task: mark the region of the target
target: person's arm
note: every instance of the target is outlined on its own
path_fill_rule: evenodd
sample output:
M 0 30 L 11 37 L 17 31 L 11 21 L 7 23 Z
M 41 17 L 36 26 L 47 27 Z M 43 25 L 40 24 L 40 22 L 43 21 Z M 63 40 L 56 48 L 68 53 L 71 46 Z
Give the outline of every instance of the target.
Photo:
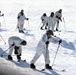
M 57 16 L 55 17 L 60 20 L 61 21 L 62 21 L 61 17 Z
M 62 18 L 62 13 L 57 12 L 56 14 L 56 18 L 60 20 L 61 21 L 62 21 L 61 16 Z
M 4 14 L 0 14 L 0 16 L 4 16 Z
M 41 20 L 44 21 L 43 15 L 42 17 L 41 15 Z
M 42 41 L 45 43 L 47 40 L 47 35 L 45 33 L 42 38 Z
M 17 19 L 19 20 L 21 15 L 19 12 Z
M 49 37 L 48 39 L 46 34 L 44 34 L 42 38 L 42 40 L 44 43 L 45 44 L 49 44 Z
M 59 45 L 62 41 L 59 37 L 53 36 L 52 36 L 50 40 L 51 42 L 55 43 L 59 43 Z
M 25 15 L 23 15 L 25 20 L 29 20 L 29 18 L 26 18 Z

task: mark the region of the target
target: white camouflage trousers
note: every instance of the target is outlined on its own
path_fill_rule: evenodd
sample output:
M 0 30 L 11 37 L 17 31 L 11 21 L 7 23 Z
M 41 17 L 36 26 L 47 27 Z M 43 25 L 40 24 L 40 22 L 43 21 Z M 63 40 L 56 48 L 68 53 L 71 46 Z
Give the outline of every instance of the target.
M 31 63 L 35 63 L 42 54 L 44 55 L 45 63 L 45 64 L 49 64 L 50 63 L 49 54 L 49 50 L 46 51 L 45 49 L 41 54 L 36 53 L 32 61 L 31 62 Z

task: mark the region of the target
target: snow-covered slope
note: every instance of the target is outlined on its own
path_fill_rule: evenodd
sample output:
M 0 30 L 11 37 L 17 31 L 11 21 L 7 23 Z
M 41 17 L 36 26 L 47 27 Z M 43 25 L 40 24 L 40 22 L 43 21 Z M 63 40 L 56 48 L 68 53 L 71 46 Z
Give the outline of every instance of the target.
M 13 35 L 18 36 L 27 41 L 27 45 L 24 47 L 23 48 L 22 55 L 22 59 L 25 60 L 26 58 L 27 62 L 19 62 L 21 63 L 16 62 L 16 58 L 14 54 L 13 55 L 14 62 L 11 62 L 4 59 L 5 58 L 7 58 L 8 51 L 4 54 L 4 58 L 0 57 L 0 72 L 8 75 L 8 73 L 10 73 L 14 75 L 76 75 L 76 71 L 75 73 L 76 67 L 75 69 L 76 63 L 76 23 L 75 19 L 76 21 L 75 15 L 76 17 L 76 1 L 74 0 L 37 0 L 39 1 L 35 0 L 4 0 L 0 1 L 0 10 L 4 13 L 4 17 L 0 17 L 1 21 L 0 19 L 2 26 L 1 24 L 0 34 L 2 37 L 2 38 L 0 38 L 0 54 L 7 49 L 8 49 L 8 38 Z M 47 13 L 48 17 L 50 15 L 51 11 L 56 11 L 60 9 L 64 10 L 63 11 L 63 15 L 64 19 L 60 24 L 60 30 L 62 30 L 62 32 L 54 32 L 54 34 L 62 39 L 63 41 L 59 49 L 54 66 L 52 67 L 58 70 L 66 69 L 65 70 L 67 71 L 63 72 L 57 71 L 56 70 L 52 71 L 44 70 L 46 71 L 42 72 L 38 70 L 33 70 L 29 68 L 30 61 L 31 61 L 34 56 L 36 49 L 37 44 L 40 39 L 45 32 L 45 30 L 43 31 L 39 29 L 41 25 L 41 21 L 40 18 L 43 13 Z M 24 9 L 25 15 L 29 18 L 29 22 L 27 21 L 25 21 L 25 27 L 27 31 L 25 31 L 25 34 L 18 33 L 17 28 L 16 30 L 17 20 L 17 14 L 21 11 L 19 10 Z M 55 53 L 57 49 L 58 45 L 57 44 L 53 44 L 51 43 L 49 47 L 50 54 L 50 58 L 51 62 L 50 65 L 52 65 L 54 59 Z M 44 59 L 43 54 L 36 63 L 37 68 L 41 70 L 42 69 L 43 69 L 45 65 L 44 63 Z M 5 45 L 4 41 L 7 43 Z M 5 40 L 3 41 L 2 39 L 3 38 Z

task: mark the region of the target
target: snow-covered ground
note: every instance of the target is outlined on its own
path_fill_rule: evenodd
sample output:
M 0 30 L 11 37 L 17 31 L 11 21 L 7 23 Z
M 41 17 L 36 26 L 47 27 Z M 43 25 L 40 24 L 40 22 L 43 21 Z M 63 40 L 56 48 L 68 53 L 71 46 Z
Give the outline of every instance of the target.
M 18 63 L 14 54 L 13 55 L 14 62 L 12 62 L 8 61 L 1 57 L 0 58 L 0 72 L 3 73 L 5 74 L 3 75 L 8 75 L 9 72 L 9 75 L 76 75 L 76 71 L 75 73 L 76 67 L 75 68 L 76 64 L 76 20 L 76 1 L 74 0 L 1 0 L 0 3 L 0 10 L 4 13 L 4 17 L 0 17 L 1 26 L 0 30 L 0 54 L 7 49 L 8 49 L 8 39 L 9 37 L 14 35 L 18 36 L 27 41 L 27 45 L 22 49 L 22 59 L 25 60 L 25 58 L 27 62 L 22 62 Z M 66 70 L 65 72 L 55 71 L 57 70 L 53 71 L 46 70 L 43 72 L 37 70 L 33 70 L 29 68 L 30 61 L 31 61 L 34 56 L 34 55 L 36 51 L 36 47 L 38 42 L 42 36 L 42 35 L 46 32 L 39 29 L 41 25 L 41 22 L 40 17 L 41 17 L 43 13 L 47 13 L 48 17 L 52 11 L 56 11 L 60 9 L 62 9 L 63 13 L 63 15 L 65 22 L 63 20 L 60 24 L 60 30 L 62 30 L 62 32 L 54 32 L 54 34 L 62 39 L 63 41 L 59 49 L 54 66 L 52 67 L 55 69 L 60 70 L 64 69 Z M 24 9 L 25 15 L 29 18 L 29 22 L 27 21 L 25 21 L 25 26 L 24 26 L 28 31 L 28 33 L 27 34 L 25 30 L 25 34 L 19 33 L 18 32 L 16 28 L 17 24 L 17 14 L 21 11 L 19 10 Z M 50 58 L 51 62 L 50 65 L 52 65 L 54 59 L 55 53 L 57 49 L 58 45 L 57 44 L 53 44 L 51 43 L 49 47 L 50 54 Z M 44 59 L 43 54 L 35 64 L 39 70 L 43 69 L 45 64 L 44 63 Z M 5 58 L 7 58 L 8 50 L 4 55 Z M 2 42 L 2 38 L 5 40 Z M 4 41 L 6 42 L 6 44 L 5 45 Z M 1 35 L 2 37 L 1 39 Z M 1 73 L 0 75 L 2 75 Z

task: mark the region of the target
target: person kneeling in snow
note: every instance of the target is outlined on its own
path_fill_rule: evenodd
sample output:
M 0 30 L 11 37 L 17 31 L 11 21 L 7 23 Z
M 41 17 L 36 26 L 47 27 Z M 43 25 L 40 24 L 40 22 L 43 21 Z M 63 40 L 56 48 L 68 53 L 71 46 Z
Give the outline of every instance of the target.
M 45 59 L 45 65 L 46 69 L 51 69 L 52 71 L 52 66 L 48 65 L 50 64 L 49 53 L 48 46 L 50 42 L 56 43 L 60 43 L 59 44 L 63 41 L 62 40 L 53 36 L 54 35 L 52 31 L 50 30 L 49 29 L 46 33 L 46 35 L 45 33 L 39 42 L 37 46 L 36 54 L 35 55 L 31 62 L 30 67 L 31 68 L 35 69 L 36 67 L 34 64 L 41 55 L 43 54 Z
M 13 60 L 11 55 L 14 49 L 14 53 L 15 53 L 19 62 L 21 59 L 20 55 L 21 57 L 22 47 L 23 46 L 25 46 L 27 42 L 24 40 L 16 36 L 13 36 L 8 39 L 9 47 L 10 48 L 8 58 L 9 60 Z

